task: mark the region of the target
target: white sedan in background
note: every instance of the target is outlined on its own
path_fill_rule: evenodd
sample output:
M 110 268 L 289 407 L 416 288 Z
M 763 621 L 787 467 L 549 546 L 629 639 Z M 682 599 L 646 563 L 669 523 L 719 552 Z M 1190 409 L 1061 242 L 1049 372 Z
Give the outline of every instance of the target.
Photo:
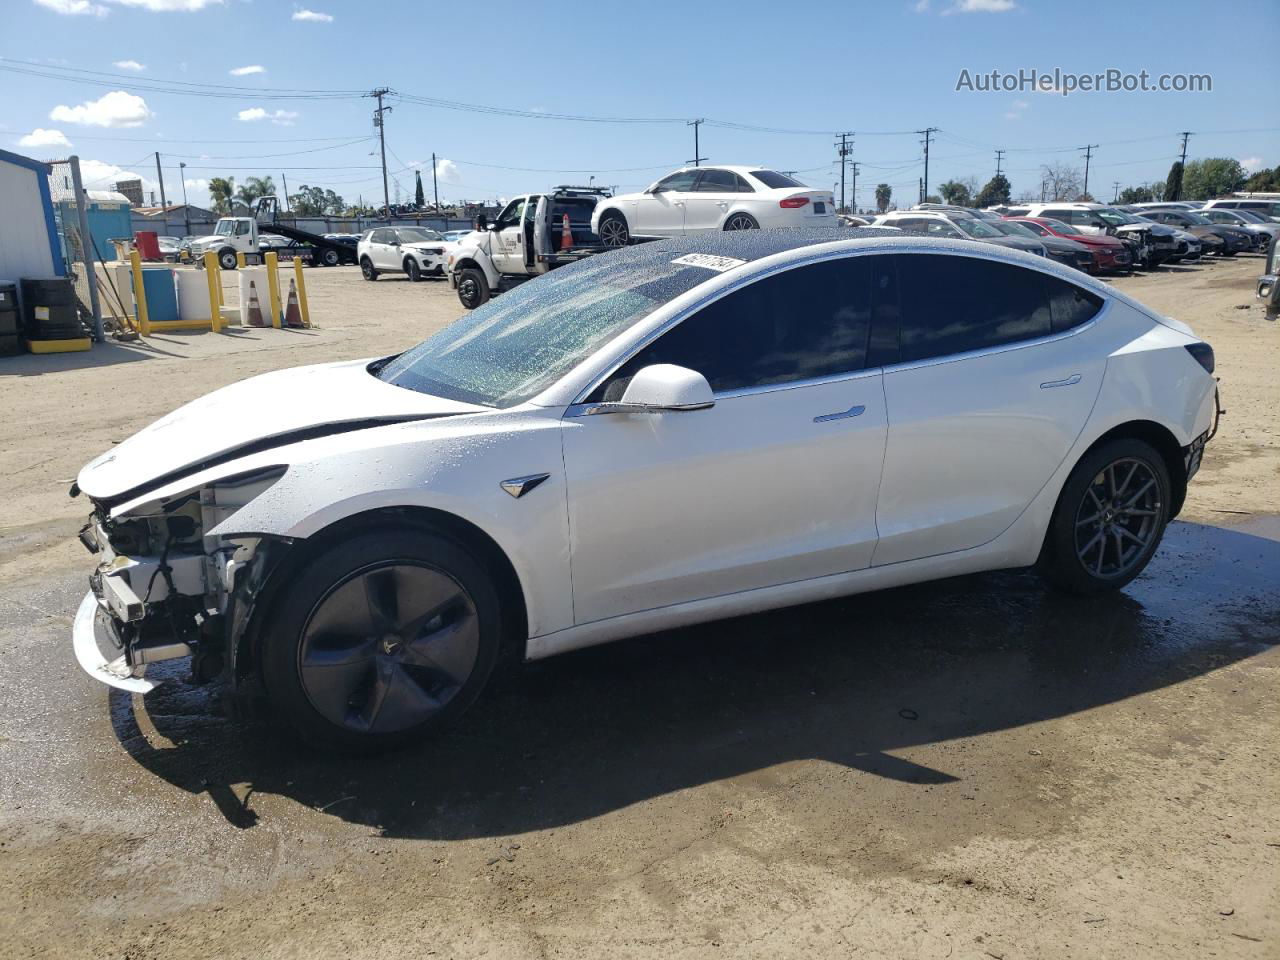
M 717 234 L 634 246 L 564 267 L 520 285 L 399 355 L 282 370 L 231 385 L 183 407 L 89 462 L 71 491 L 92 501 L 82 538 L 97 567 L 73 625 L 78 661 L 97 680 L 138 693 L 150 689 L 146 663 L 191 656 L 194 678 L 263 685 L 283 720 L 317 744 L 350 748 L 390 746 L 442 726 L 473 702 L 497 665 L 713 619 L 982 570 L 1037 565 L 1053 585 L 1083 596 L 1121 588 L 1146 568 L 1170 519 L 1178 514 L 1216 417 L 1212 349 L 1182 323 L 1156 314 L 1113 288 L 1051 261 L 993 245 L 873 231 L 822 229 Z
M 657 181 L 643 192 L 601 199 L 593 213 L 592 230 L 607 247 L 627 246 L 633 239 L 650 239 L 725 230 L 836 225 L 834 199 L 829 191 L 811 189 L 783 172 L 748 166 L 704 166 L 683 168 Z

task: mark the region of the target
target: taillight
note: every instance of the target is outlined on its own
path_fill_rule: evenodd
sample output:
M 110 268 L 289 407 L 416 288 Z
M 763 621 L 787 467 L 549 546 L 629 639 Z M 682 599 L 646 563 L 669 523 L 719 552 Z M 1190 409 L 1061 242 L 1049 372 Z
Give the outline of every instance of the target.
M 1198 342 L 1184 346 L 1188 353 L 1210 374 L 1214 374 L 1215 366 L 1214 351 L 1210 345 L 1204 342 Z
M 809 202 L 809 198 L 804 196 L 784 198 L 779 203 L 780 207 L 786 209 L 793 209 L 805 207 Z

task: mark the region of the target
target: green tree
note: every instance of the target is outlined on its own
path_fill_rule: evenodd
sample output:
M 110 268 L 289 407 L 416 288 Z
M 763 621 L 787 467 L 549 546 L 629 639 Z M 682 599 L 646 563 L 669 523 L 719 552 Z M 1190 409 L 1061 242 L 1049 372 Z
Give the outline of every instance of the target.
M 234 178 L 215 177 L 210 179 L 208 188 L 214 212 L 221 214 L 229 214 L 231 209 L 231 200 L 235 193 Z
M 938 190 L 944 202 L 954 205 L 967 207 L 972 205 L 972 197 L 969 187 L 964 183 L 952 180 L 939 185 Z
M 882 214 L 888 210 L 892 195 L 892 190 L 891 186 L 885 183 L 879 183 L 875 189 L 875 197 L 878 211 Z
M 290 204 L 297 216 L 306 217 L 318 217 L 328 215 L 343 215 L 347 210 L 347 205 L 343 198 L 331 190 L 310 186 L 303 184 L 296 194 L 290 196 Z
M 1241 189 L 1252 192 L 1280 192 L 1280 164 L 1272 170 L 1262 169 L 1250 176 L 1242 185 Z
M 978 193 L 974 200 L 973 205 L 979 208 L 984 208 L 1009 203 L 1011 195 L 1011 186 L 1004 174 L 998 174 L 988 181 Z
M 416 177 L 415 194 L 415 204 L 420 208 L 425 207 L 425 200 L 421 172 L 419 169 L 414 172 Z
M 1205 200 L 1223 196 L 1240 189 L 1247 179 L 1242 166 L 1236 159 L 1227 157 L 1212 157 L 1190 161 L 1187 165 L 1183 177 L 1183 195 L 1186 199 Z
M 1165 182 L 1165 187 L 1161 199 L 1165 201 L 1175 201 L 1180 199 L 1182 192 L 1183 166 L 1180 161 L 1174 161 Z
M 276 190 L 272 179 L 269 175 L 265 177 L 248 177 L 235 194 L 235 199 L 246 206 L 252 206 L 255 200 L 261 197 L 274 195 Z

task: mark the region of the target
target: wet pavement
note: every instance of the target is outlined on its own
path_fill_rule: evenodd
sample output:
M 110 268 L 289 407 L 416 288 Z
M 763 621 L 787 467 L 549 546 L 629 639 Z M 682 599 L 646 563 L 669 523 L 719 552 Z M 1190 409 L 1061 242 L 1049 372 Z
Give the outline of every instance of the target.
M 0 884 L 0 906 L 28 949 L 62 929 L 57 897 L 69 884 L 90 921 L 66 945 L 89 956 L 104 944 L 131 942 L 138 957 L 201 941 L 191 930 L 169 940 L 190 915 L 280 895 L 324 900 L 342 881 L 385 873 L 445 900 L 488 876 L 518 862 L 530 871 L 521 883 L 503 885 L 502 904 L 522 910 L 536 900 L 554 915 L 563 897 L 601 923 L 621 863 L 657 862 L 684 832 L 675 812 L 692 810 L 703 824 L 789 799 L 763 836 L 738 844 L 805 868 L 848 853 L 849 838 L 901 834 L 916 859 L 878 849 L 842 878 L 867 885 L 917 869 L 919 858 L 1000 840 L 1056 837 L 1089 806 L 1131 793 L 1131 750 L 1155 764 L 1193 746 L 1207 765 L 1247 730 L 1256 755 L 1239 782 L 1187 783 L 1188 796 L 1212 786 L 1221 811 L 1238 798 L 1242 817 L 1275 808 L 1276 740 L 1257 755 L 1258 730 L 1276 732 L 1280 626 L 1280 518 L 1269 516 L 1232 528 L 1175 522 L 1148 571 L 1122 593 L 1083 601 L 1051 593 L 1029 572 L 969 576 L 675 631 L 531 664 L 484 697 L 451 735 L 373 761 L 316 756 L 276 729 L 269 716 L 232 717 L 218 686 L 193 686 L 174 663 L 148 674 L 170 679 L 145 697 L 108 690 L 79 672 L 69 644 L 70 619 L 85 588 L 82 570 L 45 585 L 0 586 L 0 856 L 21 888 Z M 1219 952 L 1276 947 L 1275 896 L 1245 936 L 1215 940 Z M 1243 875 L 1278 878 L 1274 825 L 1255 824 L 1262 857 Z M 714 858 L 697 866 L 709 883 L 730 882 Z M 659 896 L 643 908 L 656 921 L 669 906 Z M 135 938 L 159 922 L 160 940 Z M 1207 683 L 1228 676 L 1233 695 Z M 1106 861 L 1118 836 L 1092 854 Z M 110 931 L 129 920 L 131 941 Z

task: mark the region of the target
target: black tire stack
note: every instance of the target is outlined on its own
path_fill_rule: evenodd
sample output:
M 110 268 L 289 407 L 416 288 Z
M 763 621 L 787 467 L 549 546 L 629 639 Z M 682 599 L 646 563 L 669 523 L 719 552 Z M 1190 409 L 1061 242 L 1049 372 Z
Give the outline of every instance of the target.
M 10 356 L 23 353 L 25 349 L 22 340 L 17 308 L 17 287 L 13 284 L 0 284 L 0 356 Z
M 30 341 L 79 339 L 85 336 L 84 326 L 80 318 L 78 300 L 70 278 L 55 277 L 21 280 L 23 309 L 23 330 L 25 338 Z

